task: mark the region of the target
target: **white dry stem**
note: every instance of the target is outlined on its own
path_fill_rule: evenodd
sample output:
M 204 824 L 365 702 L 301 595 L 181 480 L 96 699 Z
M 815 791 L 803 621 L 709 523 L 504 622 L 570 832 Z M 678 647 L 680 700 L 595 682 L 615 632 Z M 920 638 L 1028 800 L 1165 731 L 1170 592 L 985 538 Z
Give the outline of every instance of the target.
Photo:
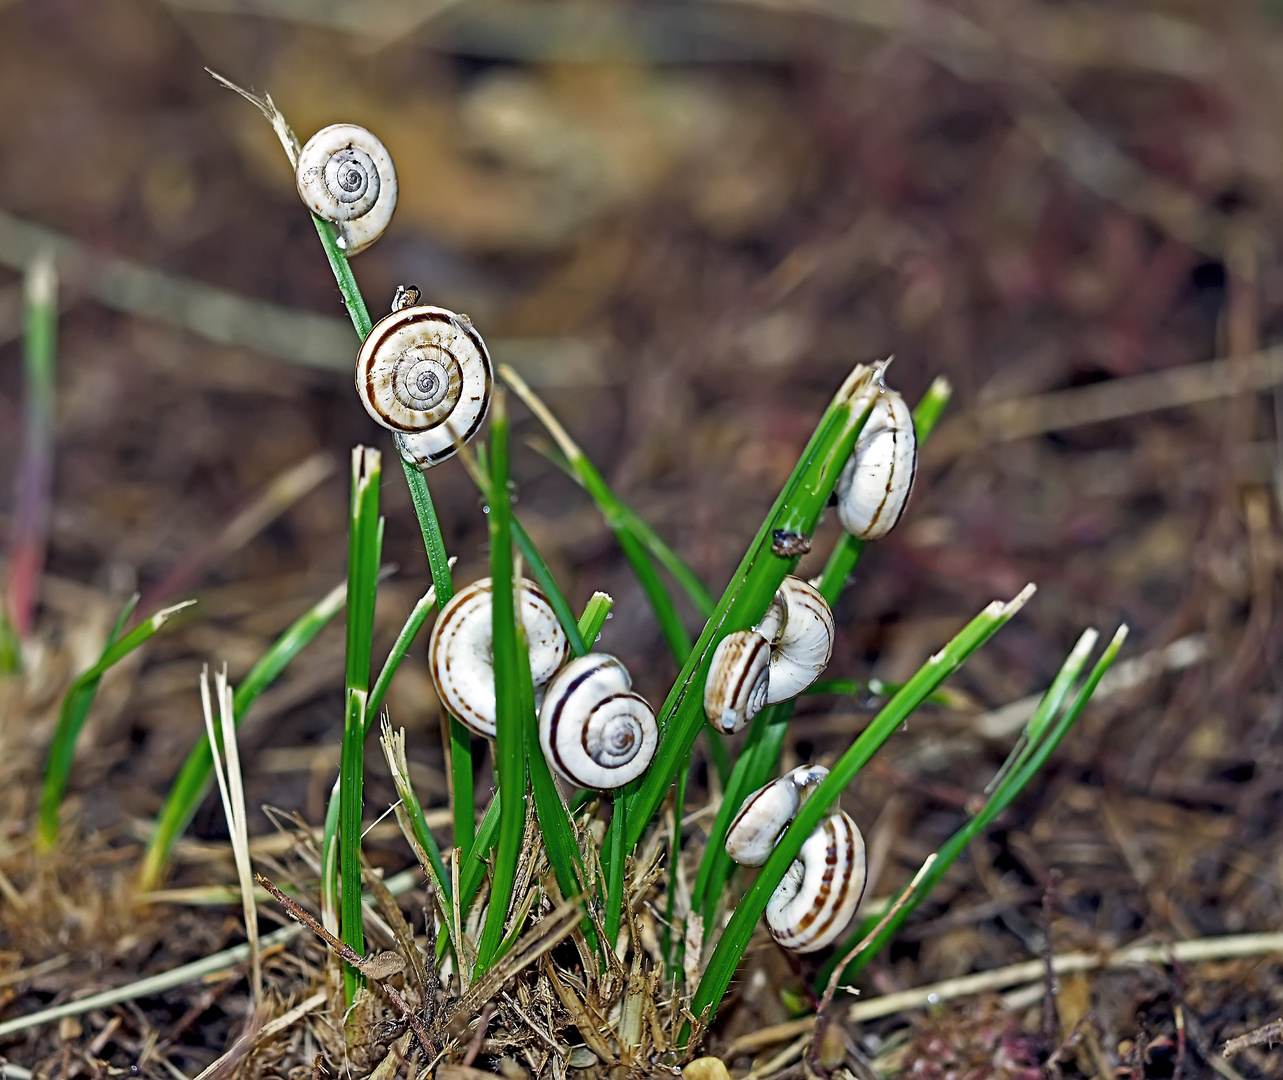
M 301 143 L 281 112 L 275 105 L 269 93 L 261 97 L 243 88 L 208 68 L 207 72 L 220 84 L 236 93 L 257 107 L 268 120 L 281 143 L 290 163 L 292 169 L 296 171 L 301 150 Z
M 215 731 L 209 683 L 208 665 L 204 665 L 200 683 L 203 713 L 218 785 L 230 836 L 240 887 L 243 914 L 251 961 L 251 985 L 255 1007 L 260 1004 L 262 997 L 261 953 L 258 928 L 256 902 L 249 846 L 247 819 L 234 716 L 234 698 L 225 667 L 215 676 L 221 726 L 221 750 Z

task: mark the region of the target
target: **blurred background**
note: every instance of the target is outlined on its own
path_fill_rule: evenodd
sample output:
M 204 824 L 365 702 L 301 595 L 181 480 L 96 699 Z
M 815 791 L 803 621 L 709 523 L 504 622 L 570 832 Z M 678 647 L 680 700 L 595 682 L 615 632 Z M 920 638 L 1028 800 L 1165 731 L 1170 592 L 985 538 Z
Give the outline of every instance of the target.
M 1266 350 L 1283 318 L 1283 12 L 1272 3 L 752 0 L 646 3 L 617 0 L 9 0 L 0 12 L 0 476 L 15 477 L 22 442 L 21 271 L 40 251 L 55 251 L 61 279 L 51 533 L 23 689 L 3 695 L 0 845 L 24 845 L 43 752 L 66 680 L 91 663 L 124 596 L 141 589 L 144 611 L 192 595 L 200 604 L 102 688 L 71 779 L 76 834 L 105 863 L 128 863 L 201 724 L 195 681 L 202 664 L 225 661 L 235 682 L 274 637 L 345 575 L 346 455 L 360 441 L 385 450 L 386 559 L 398 567 L 381 597 L 379 647 L 386 648 L 428 580 L 421 542 L 390 445 L 351 392 L 355 338 L 279 144 L 257 110 L 216 84 L 205 68 L 273 98 L 303 139 L 333 121 L 369 126 L 393 153 L 402 189 L 390 231 L 352 265 L 377 318 L 402 282 L 472 319 L 497 356 L 527 376 L 622 495 L 720 592 L 830 396 L 854 363 L 895 355 L 888 379 L 913 403 L 937 374 L 950 378 L 956 398 L 922 457 L 916 493 L 901 527 L 869 550 L 842 602 L 832 677 L 903 679 L 983 604 L 1037 581 L 1037 599 L 954 680 L 965 708 L 925 712 L 851 791 L 847 806 L 874 840 L 874 893 L 896 888 L 955 826 L 1018 730 L 989 710 L 1044 688 L 1083 626 L 1131 625 L 1132 680 L 1095 705 L 1023 805 L 952 874 L 909 938 L 871 970 L 868 986 L 886 990 L 1030 956 L 1046 942 L 1039 901 L 1054 880 L 1052 939 L 1058 950 L 1276 928 L 1283 885 L 1280 521 L 1283 355 Z M 633 668 L 640 693 L 661 701 L 676 672 L 641 592 L 587 497 L 532 448 L 540 428 L 514 403 L 516 508 L 577 607 L 597 588 L 617 599 L 601 643 Z M 248 799 L 319 819 L 339 761 L 343 638 L 333 626 L 261 702 L 244 729 Z M 1121 1039 L 1166 1038 L 1181 1002 L 1192 1048 L 1272 1018 L 1280 994 L 1277 963 L 1244 960 L 1215 976 L 1143 972 L 1090 984 L 1076 999 L 1116 1059 Z M 398 675 L 388 706 L 409 734 L 422 801 L 445 806 L 438 708 L 418 650 Z M 474 486 L 454 461 L 428 476 L 460 582 L 487 574 L 486 524 Z M 78 930 L 52 911 L 0 944 L 27 961 L 73 942 L 104 965 L 143 964 L 109 933 Z M 817 699 L 803 709 L 788 751 L 796 762 L 840 750 L 869 715 L 862 702 Z M 192 950 L 220 945 L 233 928 L 188 915 Z M 226 836 L 216 799 L 196 819 L 196 837 Z M 383 762 L 372 760 L 367 801 L 393 801 Z M 801 572 L 817 573 L 835 533 L 826 521 Z M 736 1014 L 742 1027 L 772 1021 L 770 994 Z M 208 880 L 209 866 L 178 864 L 174 882 Z M 403 866 L 409 853 L 395 836 L 376 857 Z M 13 499 L 4 492 L 0 534 L 13 538 Z

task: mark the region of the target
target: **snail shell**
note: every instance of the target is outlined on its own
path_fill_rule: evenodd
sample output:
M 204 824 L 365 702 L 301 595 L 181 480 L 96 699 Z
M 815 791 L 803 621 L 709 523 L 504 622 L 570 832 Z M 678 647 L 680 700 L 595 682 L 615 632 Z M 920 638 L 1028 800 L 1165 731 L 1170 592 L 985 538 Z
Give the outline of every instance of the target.
M 835 621 L 828 603 L 815 587 L 798 577 L 788 576 L 783 581 L 757 631 L 771 642 L 771 647 L 766 704 L 774 704 L 797 696 L 817 679 L 831 659 L 835 633 Z
M 864 841 L 854 822 L 845 812 L 837 811 L 822 822 L 803 844 L 798 856 L 767 903 L 766 917 L 769 930 L 779 944 L 794 952 L 813 952 L 835 941 L 857 910 L 865 886 L 867 866 Z
M 390 155 L 379 139 L 366 129 L 353 124 L 335 124 L 319 130 L 301 149 L 296 170 L 296 185 L 301 198 L 314 213 L 336 226 L 339 246 L 350 256 L 357 254 L 374 242 L 386 229 L 396 205 L 398 188 L 395 169 Z
M 770 642 L 755 630 L 743 630 L 730 633 L 720 641 L 714 652 L 708 677 L 704 689 L 704 710 L 711 724 L 718 730 L 727 734 L 739 731 L 762 709 L 767 699 L 770 652 Z
M 434 306 L 414 305 L 392 312 L 373 327 L 359 350 L 355 384 L 364 407 L 375 421 L 398 433 L 398 445 L 407 460 L 426 468 L 447 458 L 476 433 L 486 415 L 492 392 L 492 364 L 484 342 L 467 318 Z
M 844 468 L 837 485 L 837 513 L 843 528 L 858 539 L 879 540 L 898 522 L 908 501 L 916 473 L 917 447 L 912 415 L 901 395 L 884 387 L 856 443 L 852 456 Z
M 492 580 L 484 577 L 456 593 L 439 614 L 430 634 L 428 654 L 430 672 L 438 694 L 446 709 L 474 732 L 488 736 L 495 735 L 496 695 L 492 653 L 493 643 Z M 533 582 L 523 579 L 520 595 L 521 618 L 526 631 L 532 676 L 536 688 L 549 681 L 568 655 L 568 641 L 546 597 Z
M 631 677 L 617 658 L 603 653 L 589 653 L 570 662 L 559 672 L 548 687 L 539 715 L 540 747 L 551 766 L 568 781 L 583 787 L 605 790 L 621 787 L 641 775 L 653 759 L 659 738 L 655 714 L 646 701 L 631 691 Z
M 746 866 L 761 866 L 766 862 L 780 837 L 797 813 L 803 802 L 828 773 L 828 769 L 821 766 L 808 765 L 796 769 L 759 789 L 747 798 L 729 827 L 725 843 L 726 852 L 736 863 Z

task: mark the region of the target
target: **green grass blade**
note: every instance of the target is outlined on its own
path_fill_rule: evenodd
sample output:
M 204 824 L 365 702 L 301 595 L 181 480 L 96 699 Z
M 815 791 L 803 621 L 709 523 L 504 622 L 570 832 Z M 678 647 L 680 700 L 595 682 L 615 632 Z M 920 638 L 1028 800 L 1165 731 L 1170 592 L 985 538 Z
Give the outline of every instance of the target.
M 560 467 L 564 467 L 585 489 L 597 505 L 608 525 L 617 536 L 630 535 L 635 542 L 668 571 L 688 595 L 701 615 L 707 619 L 715 607 L 711 594 L 695 573 L 654 531 L 650 526 L 615 494 L 599 471 L 543 402 L 514 370 L 506 365 L 500 365 L 500 374 L 554 438 L 566 460 L 564 464 L 555 457 L 550 459 Z
M 607 834 L 607 858 L 605 862 L 607 877 L 607 892 L 604 916 L 604 928 L 607 946 L 613 948 L 618 937 L 622 916 L 626 853 L 624 846 L 627 801 L 623 789 L 614 792 L 612 817 Z
M 796 566 L 796 558 L 775 555 L 771 549 L 772 534 L 779 529 L 810 536 L 874 403 L 874 369 L 859 368 L 849 377 L 826 412 L 703 631 L 659 713 L 660 741 L 654 761 L 628 806 L 626 849 L 632 850 L 662 804 L 678 770 L 686 766 L 694 739 L 704 724 L 702 693 L 714 647 L 724 634 L 748 627 L 759 621 L 784 578 Z
M 24 283 L 23 386 L 22 440 L 9 533 L 8 571 L 0 629 L 3 640 L 0 650 L 0 675 L 16 671 L 21 665 L 20 642 L 31 635 L 45 561 L 52 506 L 51 494 L 54 464 L 55 367 L 58 308 L 58 281 L 52 253 L 47 252 L 37 255 L 25 272 Z
M 74 759 L 77 741 L 94 701 L 102 677 L 110 668 L 154 636 L 174 614 L 196 602 L 188 601 L 163 609 L 122 637 L 122 632 L 138 601 L 136 594 L 128 601 L 109 634 L 107 642 L 97 662 L 73 681 L 63 698 L 48 754 L 41 798 L 37 842 L 40 850 L 49 850 L 56 841 L 59 829 L 59 811 Z
M 566 634 L 575 657 L 585 655 L 588 650 L 570 605 L 548 566 L 526 531 L 514 515 L 512 521 L 513 534 L 520 552 L 532 575 L 548 599 L 561 626 Z
M 493 632 L 493 656 L 496 697 L 495 770 L 496 788 L 503 795 L 490 903 L 480 937 L 474 978 L 479 977 L 496 959 L 510 905 L 524 832 L 527 783 L 525 729 L 520 683 L 519 636 L 523 632 L 518 622 L 513 577 L 514 573 L 508 478 L 508 425 L 502 394 L 496 394 L 492 410 L 490 437 L 490 528 Z
M 391 681 L 430 613 L 436 610 L 435 597 L 435 587 L 430 587 L 426 593 L 416 602 L 391 649 L 370 692 L 367 704 L 365 722 L 365 732 L 367 736 L 374 726 Z
M 357 447 L 352 454 L 352 489 L 349 540 L 346 663 L 346 706 L 339 781 L 339 858 L 341 885 L 340 938 L 360 955 L 364 955 L 361 863 L 365 722 L 370 677 L 373 628 L 384 523 L 379 516 L 379 488 L 381 480 L 381 455 L 374 449 Z M 361 979 L 355 968 L 345 964 L 345 994 L 349 1006 Z
M 212 780 L 212 758 L 207 740 L 201 739 L 195 745 L 179 771 L 158 817 L 156 826 L 144 857 L 139 886 L 141 891 L 150 891 L 158 886 L 174 844 L 185 830 L 208 791 Z M 239 725 L 258 696 L 268 687 L 344 606 L 348 586 L 344 583 L 337 586 L 292 624 L 259 659 L 237 688 L 234 695 L 235 721 Z
M 590 650 L 595 643 L 609 615 L 614 603 L 613 598 L 604 592 L 594 592 L 578 621 L 578 629 L 586 646 L 585 653 Z
M 970 622 L 941 650 L 931 657 L 874 718 L 803 805 L 733 913 L 702 976 L 692 1002 L 692 1012 L 698 1017 L 717 1009 L 771 895 L 806 840 L 871 756 L 921 702 L 1020 610 L 1034 591 L 1030 585 L 1008 604 L 996 600 Z
M 918 883 L 913 895 L 898 907 L 873 940 L 843 971 L 842 980 L 848 983 L 878 954 L 968 846 L 1009 806 L 1043 766 L 1081 714 L 1101 678 L 1113 663 L 1126 636 L 1126 626 L 1119 630 L 1068 707 L 1062 710 L 1065 698 L 1085 666 L 1095 641 L 1095 631 L 1088 631 L 1073 650 L 1027 726 L 1020 742 L 998 774 L 1005 777 L 981 809 L 940 848 L 934 863 Z M 869 919 L 837 949 L 816 978 L 819 984 L 826 984 L 836 960 L 846 955 L 877 925 L 878 919 Z M 891 907 L 901 901 L 898 894 Z

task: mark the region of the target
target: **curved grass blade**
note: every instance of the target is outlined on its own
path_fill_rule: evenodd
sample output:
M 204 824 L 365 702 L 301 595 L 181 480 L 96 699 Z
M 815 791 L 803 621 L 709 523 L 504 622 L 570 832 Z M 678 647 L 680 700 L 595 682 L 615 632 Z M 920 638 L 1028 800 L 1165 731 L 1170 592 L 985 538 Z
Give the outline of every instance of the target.
M 948 677 L 1021 609 L 1035 591 L 1031 584 L 1009 602 L 994 601 L 916 672 L 899 693 L 878 713 L 800 809 L 732 915 L 712 955 L 694 995 L 691 1008 L 695 1016 L 710 1018 L 722 999 L 768 901 L 803 844 L 867 761 L 904 720 Z
M 74 758 L 76 743 L 92 706 L 102 677 L 113 666 L 155 635 L 173 615 L 197 602 L 191 600 L 163 609 L 122 637 L 122 631 L 139 599 L 136 595 L 128 601 L 109 634 L 107 643 L 97 662 L 74 680 L 63 698 L 48 755 L 41 799 L 37 843 L 41 850 L 49 850 L 56 841 L 59 829 L 59 810 Z
M 1096 641 L 1096 632 L 1090 629 L 1083 634 L 1025 728 L 1021 738 L 995 778 L 994 790 L 980 811 L 941 847 L 932 865 L 905 898 L 906 888 L 892 900 L 893 914 L 861 952 L 848 963 L 841 976 L 843 983 L 852 980 L 883 948 L 976 836 L 980 835 L 1008 807 L 1045 764 L 1086 707 L 1101 678 L 1112 665 L 1126 637 L 1127 627 L 1122 625 L 1067 707 L 1061 707 L 1084 668 Z M 877 918 L 866 920 L 850 939 L 837 947 L 831 960 L 821 969 L 816 982 L 827 982 L 838 959 L 846 955 L 878 922 Z
M 213 761 L 207 742 L 203 740 L 196 743 L 177 775 L 158 817 L 156 826 L 144 857 L 139 886 L 141 891 L 150 891 L 159 884 L 173 846 L 184 831 L 211 786 Z M 347 587 L 345 582 L 337 586 L 292 624 L 262 656 L 234 691 L 235 721 L 239 725 L 256 699 L 307 646 L 345 604 Z

